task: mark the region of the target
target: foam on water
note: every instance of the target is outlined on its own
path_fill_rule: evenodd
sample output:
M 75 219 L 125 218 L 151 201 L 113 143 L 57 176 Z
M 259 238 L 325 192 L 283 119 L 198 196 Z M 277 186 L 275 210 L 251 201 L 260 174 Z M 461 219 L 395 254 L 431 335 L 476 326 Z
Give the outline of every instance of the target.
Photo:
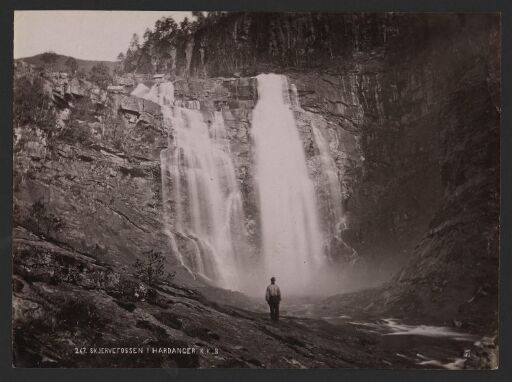
M 460 341 L 469 341 L 475 338 L 473 335 L 455 331 L 448 327 L 444 327 L 425 325 L 409 325 L 401 323 L 394 319 L 383 319 L 384 325 L 392 331 L 384 335 L 413 335 L 433 337 L 445 337 Z

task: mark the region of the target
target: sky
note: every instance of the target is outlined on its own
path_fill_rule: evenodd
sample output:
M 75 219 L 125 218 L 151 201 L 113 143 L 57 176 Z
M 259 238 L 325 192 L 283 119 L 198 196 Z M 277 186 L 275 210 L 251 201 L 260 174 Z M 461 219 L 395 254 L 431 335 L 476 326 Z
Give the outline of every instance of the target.
M 114 61 L 121 51 L 126 52 L 133 33 L 137 33 L 141 38 L 146 28 L 152 29 L 158 18 L 172 16 L 178 23 L 186 17 L 192 18 L 190 12 L 160 11 L 15 11 L 14 18 L 14 59 L 27 57 L 48 51 L 53 51 L 59 54 L 70 56 L 81 59 Z

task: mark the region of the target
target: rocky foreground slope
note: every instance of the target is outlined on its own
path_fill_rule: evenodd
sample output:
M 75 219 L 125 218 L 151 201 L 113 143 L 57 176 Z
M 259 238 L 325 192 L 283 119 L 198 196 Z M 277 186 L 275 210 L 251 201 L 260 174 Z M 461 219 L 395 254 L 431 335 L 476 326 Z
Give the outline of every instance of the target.
M 48 242 L 24 230 L 17 229 L 15 245 L 17 253 L 14 266 L 14 365 L 21 367 L 279 367 L 293 368 L 306 367 L 350 367 L 403 365 L 404 361 L 393 355 L 387 355 L 375 350 L 376 340 L 369 335 L 335 329 L 325 322 L 304 319 L 284 318 L 277 324 L 270 324 L 266 313 L 257 313 L 211 302 L 194 290 L 174 283 L 164 283 L 157 288 L 141 289 L 139 280 L 118 272 L 115 268 L 89 256 L 72 250 L 60 244 Z M 153 353 L 127 355 L 117 354 L 91 354 L 90 347 L 99 348 L 105 347 L 167 348 L 198 348 L 197 353 L 188 355 Z
M 213 291 L 209 290 L 209 298 L 193 289 L 171 281 L 162 283 L 156 288 L 147 287 L 128 274 L 117 271 L 115 267 L 66 247 L 60 243 L 51 243 L 23 229 L 16 230 L 13 288 L 13 335 L 13 363 L 18 367 L 251 367 L 278 368 L 360 368 L 445 367 L 496 368 L 495 345 L 487 339 L 476 341 L 480 337 L 469 337 L 469 341 L 424 341 L 401 348 L 390 336 L 385 342 L 379 333 L 361 330 L 357 323 L 331 323 L 324 319 L 296 317 L 285 312 L 279 323 L 271 323 L 266 312 L 258 312 L 261 305 L 234 293 L 218 290 L 215 299 L 224 299 L 222 304 L 212 302 Z M 468 347 L 472 354 L 462 359 L 462 354 Z M 438 358 L 429 362 L 425 354 Z

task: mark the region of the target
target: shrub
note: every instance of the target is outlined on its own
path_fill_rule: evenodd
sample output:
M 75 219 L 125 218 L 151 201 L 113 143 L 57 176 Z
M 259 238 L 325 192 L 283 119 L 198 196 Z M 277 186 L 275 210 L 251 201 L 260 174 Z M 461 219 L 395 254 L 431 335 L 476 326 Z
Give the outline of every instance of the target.
M 47 211 L 46 207 L 43 203 L 41 199 L 32 204 L 27 218 L 26 219 L 25 224 L 29 230 L 35 233 L 40 234 L 46 236 L 50 236 L 50 234 L 55 233 L 61 230 L 65 225 L 62 220 L 52 213 Z
M 78 64 L 75 58 L 71 57 L 67 57 L 69 58 L 65 61 L 65 64 L 69 71 L 69 73 L 74 74 L 78 69 Z
M 113 138 L 113 147 L 118 150 L 121 151 L 125 150 L 124 149 L 123 140 L 121 136 L 118 135 Z
M 58 137 L 62 140 L 68 143 L 73 144 L 80 143 L 85 146 L 92 144 L 94 140 L 90 126 L 85 123 L 78 123 L 74 121 L 68 126 L 62 130 Z
M 49 67 L 53 69 L 53 67 L 56 63 L 57 62 L 59 57 L 55 52 L 51 51 L 46 51 L 48 52 L 44 52 L 41 56 L 41 61 L 43 61 L 44 65 Z
M 105 327 L 105 323 L 98 309 L 93 301 L 85 298 L 74 298 L 66 301 L 56 315 L 57 327 L 60 327 L 68 329 L 75 328 L 88 328 L 92 329 L 95 328 L 97 329 Z
M 164 276 L 165 258 L 161 252 L 157 252 L 153 250 L 150 250 L 143 253 L 143 260 L 137 259 L 133 266 L 135 270 L 134 275 L 140 280 L 150 285 L 155 285 L 160 282 L 164 280 Z M 174 277 L 174 273 L 170 274 L 168 273 L 166 277 L 168 281 Z
M 92 67 L 90 72 L 89 79 L 92 82 L 98 85 L 101 89 L 106 89 L 109 84 L 112 83 L 112 79 L 109 68 L 103 63 L 98 63 Z
M 94 115 L 96 111 L 95 107 L 89 98 L 89 97 L 78 98 L 74 104 L 69 117 L 68 125 L 62 130 L 58 136 L 59 139 L 71 144 L 80 143 L 85 146 L 89 145 L 94 142 L 94 138 L 91 129 L 87 122 L 94 122 Z
M 34 78 L 32 81 L 25 76 L 14 79 L 13 108 L 13 119 L 16 127 L 27 125 L 36 125 L 44 131 L 48 131 L 54 127 L 56 123 L 56 116 L 52 101 L 48 95 L 44 90 L 44 80 L 39 77 Z
M 95 118 L 94 116 L 98 110 L 89 97 L 82 97 L 77 99 L 73 102 L 73 106 L 71 110 L 70 116 L 70 120 L 77 120 L 89 122 L 94 122 Z
M 76 77 L 80 80 L 82 80 L 86 79 L 87 75 L 86 70 L 85 72 L 84 68 L 79 68 L 76 73 Z
M 59 134 L 57 138 L 71 144 L 80 143 L 85 146 L 92 144 L 94 140 L 92 129 L 89 123 L 96 121 L 95 116 L 98 112 L 97 108 L 90 99 L 89 97 L 82 97 L 77 99 L 74 103 L 69 117 L 69 121 Z
M 128 301 L 137 301 L 136 293 L 139 287 L 139 285 L 136 281 L 125 276 L 121 275 L 117 284 L 112 290 L 109 290 L 109 293 L 115 297 L 126 299 Z

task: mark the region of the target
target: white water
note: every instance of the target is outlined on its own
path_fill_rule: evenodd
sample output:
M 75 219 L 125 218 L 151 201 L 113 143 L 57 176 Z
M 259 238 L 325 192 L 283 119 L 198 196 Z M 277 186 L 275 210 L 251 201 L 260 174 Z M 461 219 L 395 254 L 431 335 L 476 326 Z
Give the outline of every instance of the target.
M 475 339 L 473 335 L 452 330 L 452 328 L 426 325 L 409 325 L 401 323 L 397 320 L 393 319 L 383 319 L 384 324 L 392 331 L 383 335 L 413 335 L 433 337 L 445 337 L 460 341 L 467 341 Z
M 341 181 L 336 164 L 332 156 L 328 141 L 324 136 L 322 131 L 311 121 L 314 140 L 319 150 L 321 165 L 321 170 L 323 175 L 326 179 L 328 186 L 328 194 L 327 201 L 329 204 L 329 211 L 331 215 L 328 220 L 328 227 L 323 228 L 329 230 L 338 241 L 339 245 L 344 248 L 345 256 L 347 256 L 352 264 L 357 261 L 358 255 L 356 251 L 342 239 L 342 233 L 347 227 L 347 225 L 343 209 L 343 197 L 341 185 Z M 349 268 L 345 268 L 344 271 L 349 271 Z M 343 276 L 348 276 L 345 272 Z
M 165 217 L 167 232 L 171 240 L 173 249 L 181 263 L 192 273 L 201 276 L 222 287 L 234 289 L 241 289 L 239 269 L 242 263 L 238 257 L 243 255 L 241 247 L 244 241 L 242 197 L 238 187 L 235 170 L 229 149 L 224 121 L 221 112 L 215 112 L 210 119 L 210 125 L 206 122 L 200 110 L 174 106 L 174 89 L 171 82 L 155 85 L 145 98 L 157 101 L 161 105 L 165 123 L 169 132 L 168 148 L 161 151 L 162 185 Z M 172 225 L 176 234 L 171 233 Z
M 419 362 L 418 361 L 418 365 L 425 366 L 433 366 L 450 370 L 458 370 L 463 369 L 464 365 L 465 365 L 466 359 L 462 358 L 452 358 L 451 362 L 444 363 L 440 361 L 434 359 L 430 360 L 429 359 Z
M 255 157 L 255 185 L 258 196 L 262 240 L 259 264 L 246 265 L 249 252 L 246 244 L 245 219 L 241 194 L 222 112 L 207 113 L 200 110 L 200 102 L 175 100 L 172 82 L 159 82 L 149 90 L 137 87 L 139 96 L 160 104 L 169 135 L 167 148 L 161 151 L 161 169 L 165 227 L 174 253 L 182 264 L 194 275 L 199 275 L 219 286 L 254 293 L 272 276 L 276 276 L 281 287 L 291 294 L 315 294 L 332 282 L 329 277 L 338 277 L 338 271 L 326 272 L 326 253 L 323 248 L 324 238 L 320 222 L 314 185 L 309 176 L 304 149 L 292 109 L 305 113 L 300 106 L 296 88 L 288 85 L 286 77 L 273 74 L 257 76 L 259 98 L 253 113 L 252 129 Z M 335 217 L 328 219 L 338 224 L 343 221 L 340 182 L 327 140 L 317 126 L 312 126 L 315 142 L 320 152 L 322 172 L 327 179 L 330 209 Z
M 396 319 L 389 318 L 383 319 L 378 323 L 372 322 L 349 322 L 349 323 L 357 326 L 366 327 L 370 331 L 381 334 L 385 336 L 421 336 L 437 338 L 446 338 L 458 341 L 473 341 L 477 338 L 471 334 L 456 331 L 448 327 L 425 325 L 411 325 L 405 324 Z
M 152 101 L 159 104 L 163 106 L 167 105 L 168 106 L 172 105 L 174 101 L 174 86 L 172 82 L 159 82 L 152 86 L 148 93 L 142 94 L 142 98 Z
M 340 181 L 338 174 L 337 167 L 331 155 L 329 145 L 327 141 L 320 130 L 316 126 L 312 121 L 312 129 L 315 142 L 319 150 L 322 170 L 322 173 L 326 176 L 329 187 L 329 204 L 330 210 L 334 215 L 334 221 L 337 229 L 343 221 L 342 198 L 342 193 Z M 339 232 L 339 229 L 335 230 Z
M 286 289 L 294 293 L 306 293 L 314 281 L 315 272 L 325 262 L 322 247 L 323 238 L 319 222 L 314 186 L 309 176 L 303 147 L 292 111 L 288 94 L 288 83 L 284 76 L 272 74 L 257 75 L 259 99 L 253 112 L 252 133 L 254 139 L 256 158 L 256 181 L 258 189 L 260 206 L 263 244 L 262 253 L 265 278 L 275 275 L 282 285 L 286 285 Z

